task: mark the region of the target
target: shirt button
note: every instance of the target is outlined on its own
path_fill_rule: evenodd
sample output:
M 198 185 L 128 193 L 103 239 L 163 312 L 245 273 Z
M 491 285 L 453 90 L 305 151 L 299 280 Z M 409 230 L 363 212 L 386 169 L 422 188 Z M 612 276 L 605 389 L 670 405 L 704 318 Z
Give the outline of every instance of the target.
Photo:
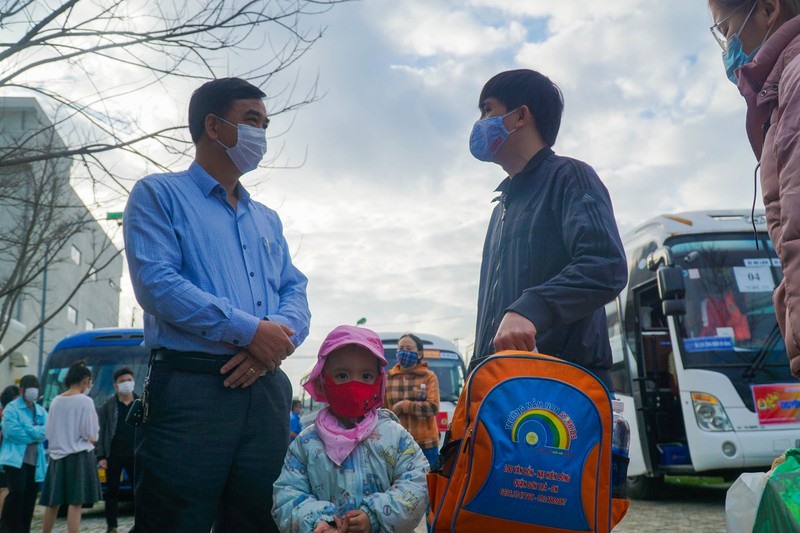
M 259 301 L 257 302 L 257 306 L 261 307 L 260 306 L 263 304 L 261 303 L 263 302 Z
M 766 90 L 762 90 L 760 94 L 762 95 L 760 96 L 766 96 L 767 92 Z
M 239 343 L 239 341 L 235 339 L 234 338 L 233 343 L 234 345 L 238 345 Z
M 250 272 L 250 277 L 254 277 L 254 272 Z
M 244 250 L 245 249 L 246 250 L 247 249 L 247 245 L 246 244 L 242 246 Z
M 201 335 L 204 336 L 206 336 L 206 331 L 201 331 Z

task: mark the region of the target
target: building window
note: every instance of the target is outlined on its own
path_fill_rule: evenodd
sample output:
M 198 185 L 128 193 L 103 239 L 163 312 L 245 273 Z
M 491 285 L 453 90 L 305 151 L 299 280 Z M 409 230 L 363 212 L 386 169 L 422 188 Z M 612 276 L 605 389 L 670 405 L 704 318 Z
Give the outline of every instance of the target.
M 71 251 L 71 258 L 75 264 L 80 265 L 81 263 L 81 253 L 79 249 L 73 245 L 72 244 Z
M 75 324 L 77 325 L 78 321 L 78 313 L 77 309 L 70 305 L 68 305 L 67 308 L 67 318 L 70 323 Z
M 95 326 L 94 322 L 87 318 L 85 326 L 85 330 L 92 330 L 96 327 Z

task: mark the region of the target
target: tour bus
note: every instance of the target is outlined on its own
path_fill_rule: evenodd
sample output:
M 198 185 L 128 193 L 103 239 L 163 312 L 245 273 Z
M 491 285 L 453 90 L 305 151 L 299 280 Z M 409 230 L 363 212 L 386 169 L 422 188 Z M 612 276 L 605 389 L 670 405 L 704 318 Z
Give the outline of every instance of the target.
M 436 375 L 439 381 L 440 401 L 440 410 L 436 418 L 441 442 L 448 427 L 464 382 L 466 373 L 466 367 L 464 361 L 457 348 L 452 342 L 438 336 L 422 333 L 414 333 L 423 341 L 424 351 L 424 360 L 428 362 L 429 367 Z M 386 358 L 388 362 L 387 370 L 396 364 L 397 342 L 404 332 L 385 332 L 378 333 L 382 341 Z M 302 389 L 301 399 L 305 412 L 301 418 L 301 423 L 304 428 L 313 422 L 317 412 L 323 405 L 313 401 L 306 391 Z M 307 381 L 310 370 L 300 380 L 301 386 Z
M 68 368 L 77 360 L 84 360 L 92 372 L 93 384 L 89 394 L 98 409 L 115 393 L 113 375 L 118 368 L 127 367 L 133 371 L 136 385 L 136 394 L 141 394 L 148 363 L 148 354 L 142 345 L 143 329 L 103 328 L 76 333 L 61 340 L 50 352 L 40 377 L 42 395 L 41 404 L 48 410 L 53 399 L 67 388 L 64 383 Z M 128 497 L 132 495 L 132 482 L 124 474 L 120 490 L 120 497 Z M 105 469 L 98 469 L 104 492 L 105 490 Z
M 772 294 L 782 277 L 780 264 L 767 234 L 764 214 L 729 210 L 661 215 L 636 227 L 624 240 L 630 275 L 628 285 L 616 300 L 607 305 L 607 321 L 613 353 L 612 379 L 617 397 L 623 401 L 631 432 L 628 491 L 631 498 L 646 499 L 657 497 L 664 475 L 706 475 L 734 479 L 743 471 L 764 471 L 786 449 L 800 446 L 800 384 L 791 376 L 785 348 L 773 309 Z

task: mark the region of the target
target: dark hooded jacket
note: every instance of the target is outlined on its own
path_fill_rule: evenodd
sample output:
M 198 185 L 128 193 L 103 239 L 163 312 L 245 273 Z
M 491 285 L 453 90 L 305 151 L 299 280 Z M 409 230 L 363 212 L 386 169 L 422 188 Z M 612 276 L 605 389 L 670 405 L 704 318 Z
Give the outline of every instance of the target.
M 479 290 L 477 327 L 473 365 L 481 358 L 494 353 L 493 340 L 504 314 L 511 310 L 528 318 L 537 328 L 536 344 L 538 352 L 561 357 L 592 370 L 610 387 L 607 371 L 611 365 L 611 354 L 604 307 L 620 293 L 627 281 L 626 260 L 608 192 L 593 169 L 581 161 L 555 155 L 551 148 L 544 148 L 533 157 L 521 172 L 503 181 L 498 188 L 500 195 L 490 221 L 483 252 Z

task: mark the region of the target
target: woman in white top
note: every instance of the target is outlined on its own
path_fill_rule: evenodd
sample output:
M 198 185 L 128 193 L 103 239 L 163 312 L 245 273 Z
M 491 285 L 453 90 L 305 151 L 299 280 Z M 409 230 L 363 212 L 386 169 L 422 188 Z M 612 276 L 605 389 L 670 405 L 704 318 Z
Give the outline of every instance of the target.
M 84 361 L 78 361 L 69 368 L 65 380 L 68 390 L 55 398 L 51 404 L 46 425 L 46 435 L 50 460 L 39 504 L 46 506 L 42 524 L 43 533 L 51 533 L 60 505 L 68 505 L 67 523 L 69 533 L 79 533 L 82 505 L 92 504 L 101 499 L 101 492 L 94 453 L 94 442 L 99 438 L 99 425 L 94 403 L 88 394 L 92 384 L 92 375 Z

